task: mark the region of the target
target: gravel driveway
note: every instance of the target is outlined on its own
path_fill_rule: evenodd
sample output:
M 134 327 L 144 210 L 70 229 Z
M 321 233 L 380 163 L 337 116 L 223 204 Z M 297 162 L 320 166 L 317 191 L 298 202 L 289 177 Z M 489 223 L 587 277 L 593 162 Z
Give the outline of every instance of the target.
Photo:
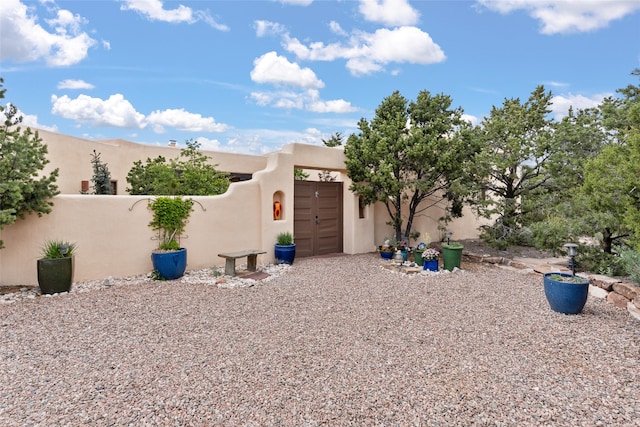
M 5 426 L 388 426 L 640 426 L 640 323 L 623 310 L 591 297 L 581 315 L 569 316 L 552 313 L 544 297 L 541 277 L 479 264 L 463 264 L 464 272 L 409 276 L 381 269 L 376 254 L 298 260 L 284 276 L 250 287 L 222 289 L 212 285 L 180 282 L 150 282 L 0 305 L 0 425 Z

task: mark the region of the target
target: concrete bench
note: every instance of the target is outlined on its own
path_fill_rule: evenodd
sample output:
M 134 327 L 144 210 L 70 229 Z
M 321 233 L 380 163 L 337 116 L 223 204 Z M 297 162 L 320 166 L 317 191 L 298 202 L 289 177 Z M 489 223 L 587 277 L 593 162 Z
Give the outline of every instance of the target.
M 256 272 L 257 262 L 257 255 L 266 253 L 266 251 L 252 249 L 236 252 L 226 253 L 222 253 L 218 254 L 218 256 L 226 259 L 225 268 L 225 274 L 231 276 L 236 276 L 235 263 L 236 259 L 247 257 L 247 270 L 252 272 Z

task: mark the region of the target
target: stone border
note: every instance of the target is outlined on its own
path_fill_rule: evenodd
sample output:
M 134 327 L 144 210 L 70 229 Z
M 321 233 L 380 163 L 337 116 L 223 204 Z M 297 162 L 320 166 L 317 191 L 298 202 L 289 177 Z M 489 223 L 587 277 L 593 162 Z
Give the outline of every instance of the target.
M 589 293 L 592 297 L 603 299 L 619 308 L 626 309 L 630 315 L 640 321 L 640 286 L 630 283 L 626 283 L 619 279 L 597 274 L 584 273 L 580 275 L 590 280 Z M 512 259 L 501 257 L 484 256 L 480 255 L 467 253 L 462 255 L 470 262 L 488 263 L 502 267 L 507 267 L 525 270 L 536 273 L 543 274 L 551 271 L 570 272 L 567 267 L 560 266 L 559 261 L 551 264 L 548 259 L 539 259 L 540 263 L 532 264 L 533 259 L 527 258 L 520 258 Z

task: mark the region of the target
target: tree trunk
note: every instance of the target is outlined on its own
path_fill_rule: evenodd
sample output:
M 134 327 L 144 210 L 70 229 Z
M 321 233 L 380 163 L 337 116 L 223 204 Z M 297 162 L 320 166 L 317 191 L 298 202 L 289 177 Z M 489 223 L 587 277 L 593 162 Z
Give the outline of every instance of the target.
M 602 249 L 603 249 L 605 253 L 612 254 L 612 249 L 613 237 L 610 228 L 605 228 L 603 231 Z

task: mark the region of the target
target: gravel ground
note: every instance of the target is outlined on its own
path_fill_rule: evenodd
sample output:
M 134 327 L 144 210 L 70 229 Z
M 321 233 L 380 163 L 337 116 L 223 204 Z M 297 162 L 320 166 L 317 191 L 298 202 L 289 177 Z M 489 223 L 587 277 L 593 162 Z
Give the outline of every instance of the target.
M 253 285 L 218 287 L 214 278 L 193 274 L 180 281 L 156 282 L 143 279 L 113 282 L 89 292 L 76 292 L 51 298 L 39 297 L 0 305 L 0 425 L 5 426 L 384 426 L 640 426 L 640 324 L 625 311 L 590 297 L 582 314 L 571 317 L 551 312 L 544 297 L 541 277 L 481 264 L 463 264 L 464 270 L 451 273 L 405 275 L 380 268 L 376 254 L 361 255 L 297 260 L 293 266 Z

